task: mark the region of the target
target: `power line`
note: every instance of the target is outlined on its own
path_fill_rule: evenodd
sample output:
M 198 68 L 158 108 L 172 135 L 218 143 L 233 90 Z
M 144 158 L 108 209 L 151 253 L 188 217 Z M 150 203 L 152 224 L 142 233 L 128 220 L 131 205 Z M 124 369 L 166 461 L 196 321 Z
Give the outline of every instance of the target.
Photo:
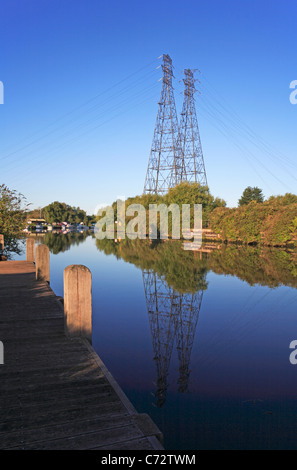
M 59 146 L 52 150 L 50 152 L 59 149 L 64 146 L 78 140 L 86 135 L 91 132 L 95 130 L 129 111 L 129 110 L 141 105 L 149 100 L 153 98 L 150 96 L 139 102 L 129 108 L 125 108 L 125 110 L 117 114 L 102 122 L 96 126 L 82 134 L 76 136 L 68 141 L 63 143 Z M 38 160 L 38 164 L 34 166 L 34 170 L 43 167 L 47 163 L 52 166 L 53 161 L 40 160 L 40 156 L 44 156 L 49 153 L 47 152 L 41 155 L 37 155 L 33 160 L 32 158 L 30 164 L 34 160 Z M 32 174 L 32 169 L 28 168 L 26 172 L 21 172 L 23 173 L 18 175 L 20 179 L 24 179 L 25 175 Z M 63 161 L 59 163 L 59 171 L 63 166 Z M 65 166 L 69 167 L 69 163 L 65 161 Z M 19 179 L 14 178 L 13 181 L 17 181 Z M 81 151 L 78 155 L 81 156 Z M 157 86 L 156 83 L 153 88 Z M 72 162 L 73 165 L 73 159 Z
M 142 67 L 136 71 L 130 74 L 126 77 L 117 82 L 103 91 L 90 98 L 83 103 L 69 111 L 57 118 L 51 123 L 46 126 L 42 129 L 32 134 L 31 137 L 33 137 L 43 131 L 46 130 L 67 117 L 73 114 L 95 100 L 99 97 L 105 94 L 114 89 L 119 85 L 128 80 L 132 77 L 136 75 L 143 70 L 152 65 L 159 59 L 154 59 L 153 61 Z M 33 144 L 38 141 L 45 137 L 43 135 L 41 138 L 34 140 L 28 144 L 0 158 L 0 160 L 5 159 L 14 154 Z M 28 140 L 28 138 L 21 140 L 21 142 Z M 53 130 L 45 136 L 52 134 Z M 129 89 L 131 86 L 131 82 L 128 87 Z M 95 106 L 99 106 L 102 104 L 100 103 Z M 153 72 L 150 70 L 149 75 Z

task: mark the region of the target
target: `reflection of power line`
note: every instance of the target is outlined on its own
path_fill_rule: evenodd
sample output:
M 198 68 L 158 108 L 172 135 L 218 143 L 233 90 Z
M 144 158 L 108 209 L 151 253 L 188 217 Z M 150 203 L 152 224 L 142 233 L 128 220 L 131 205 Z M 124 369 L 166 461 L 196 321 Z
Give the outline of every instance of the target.
M 245 339 L 249 337 L 252 332 L 258 329 L 267 321 L 271 319 L 272 315 L 275 315 L 279 312 L 271 310 L 267 311 L 265 310 L 253 317 L 249 315 L 252 312 L 256 312 L 256 308 L 266 297 L 270 296 L 275 292 L 273 289 L 269 289 L 263 296 L 252 305 L 245 309 L 237 310 L 233 317 L 230 316 L 228 320 L 220 330 L 212 334 L 211 338 L 208 342 L 207 350 L 204 355 L 200 352 L 199 357 L 199 362 L 209 366 L 218 362 L 218 358 L 223 357 L 227 351 L 236 346 L 240 346 Z M 213 350 L 220 350 L 220 356 L 213 356 Z M 230 340 L 227 340 L 224 331 L 228 331 Z M 278 300 L 282 303 L 282 298 Z M 274 306 L 277 306 L 276 302 L 274 302 Z
M 173 347 L 174 341 L 176 338 L 179 363 L 179 391 L 183 392 L 187 391 L 190 372 L 190 359 L 197 323 L 203 295 L 203 291 L 181 294 L 169 287 L 164 279 L 160 277 L 154 272 L 150 271 L 143 271 L 143 279 L 148 313 L 153 344 L 154 358 L 157 374 L 157 390 L 156 395 L 158 407 L 162 407 L 166 400 L 169 368 Z

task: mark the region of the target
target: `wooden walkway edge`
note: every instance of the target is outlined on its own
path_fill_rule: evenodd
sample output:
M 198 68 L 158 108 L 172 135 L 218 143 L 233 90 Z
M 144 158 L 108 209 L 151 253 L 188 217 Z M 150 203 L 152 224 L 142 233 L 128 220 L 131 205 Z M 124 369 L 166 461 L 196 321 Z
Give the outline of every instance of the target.
M 163 450 L 163 435 L 147 414 L 139 414 L 121 389 L 87 340 L 82 338 L 71 338 L 65 333 L 63 307 L 47 282 L 35 280 L 35 266 L 33 262 L 19 261 L 0 262 L 0 339 L 4 347 L 4 364 L 0 364 L 0 449 L 51 450 L 84 450 L 88 449 L 115 450 Z

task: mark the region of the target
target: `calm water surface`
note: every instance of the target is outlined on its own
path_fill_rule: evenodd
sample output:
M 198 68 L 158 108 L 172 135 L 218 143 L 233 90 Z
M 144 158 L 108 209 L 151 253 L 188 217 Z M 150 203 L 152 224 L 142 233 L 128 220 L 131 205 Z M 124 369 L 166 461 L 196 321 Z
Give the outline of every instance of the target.
M 185 252 L 177 242 L 164 243 L 155 247 L 142 241 L 118 244 L 111 242 L 98 242 L 93 236 L 83 237 L 56 235 L 42 239 L 50 248 L 51 287 L 57 295 L 63 296 L 63 269 L 70 264 L 85 264 L 92 272 L 93 313 L 93 346 L 139 413 L 148 413 L 164 434 L 166 450 L 231 449 L 297 449 L 297 366 L 290 364 L 290 341 L 297 339 L 297 284 L 296 253 L 277 250 L 238 249 L 214 250 L 212 254 Z

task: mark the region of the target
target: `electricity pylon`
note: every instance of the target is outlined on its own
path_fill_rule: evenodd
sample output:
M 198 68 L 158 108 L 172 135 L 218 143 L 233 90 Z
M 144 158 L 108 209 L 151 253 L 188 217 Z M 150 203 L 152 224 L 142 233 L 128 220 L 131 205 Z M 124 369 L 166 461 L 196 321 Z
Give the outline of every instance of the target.
M 185 78 L 183 79 L 184 85 L 184 99 L 180 122 L 180 129 L 179 129 L 182 153 L 183 157 L 183 165 L 182 180 L 184 181 L 200 183 L 201 185 L 206 186 L 207 182 L 204 160 L 196 112 L 194 95 L 196 91 L 195 85 L 195 81 L 193 70 L 189 69 L 185 69 L 184 72 Z
M 169 189 L 175 186 L 181 182 L 183 168 L 183 159 L 180 142 L 178 121 L 175 104 L 174 93 L 172 84 L 173 72 L 172 61 L 169 55 L 163 55 L 163 62 L 162 66 L 163 74 L 163 82 L 157 117 L 151 150 L 144 188 L 144 193 L 149 194 L 162 194 L 167 193 Z

